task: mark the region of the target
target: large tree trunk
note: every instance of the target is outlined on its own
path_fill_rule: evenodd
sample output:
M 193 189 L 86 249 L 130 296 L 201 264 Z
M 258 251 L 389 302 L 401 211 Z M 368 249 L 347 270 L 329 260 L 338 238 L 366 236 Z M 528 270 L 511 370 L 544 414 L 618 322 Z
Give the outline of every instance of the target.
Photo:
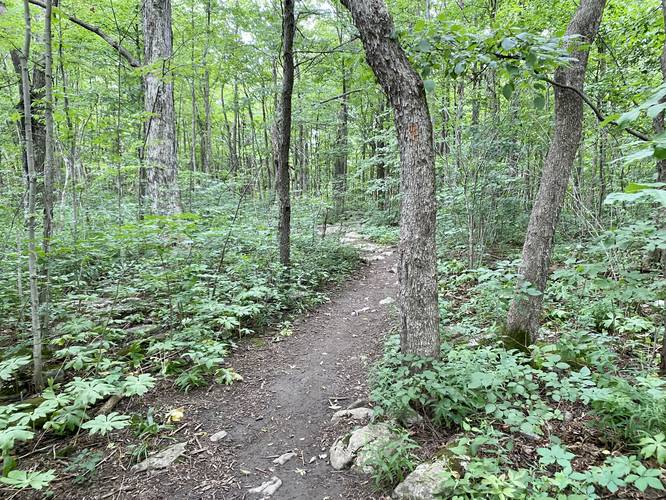
M 295 32 L 294 0 L 284 0 L 283 9 L 283 48 L 282 52 L 283 60 L 283 77 L 279 106 L 279 120 L 277 125 L 278 137 L 277 144 L 278 150 L 276 156 L 276 188 L 279 202 L 278 241 L 280 261 L 282 265 L 289 266 L 290 260 L 290 223 L 291 215 L 290 192 L 289 157 L 291 133 L 291 117 L 294 76 L 293 44 Z
M 508 313 L 506 329 L 507 343 L 510 347 L 524 347 L 532 343 L 538 332 L 555 230 L 558 221 L 572 168 L 581 139 L 583 116 L 583 103 L 579 95 L 565 86 L 582 89 L 588 60 L 589 48 L 597 34 L 606 0 L 582 0 L 567 30 L 567 36 L 574 37 L 571 43 L 584 45 L 573 53 L 575 60 L 569 66 L 558 69 L 555 75 L 555 123 L 553 135 L 542 173 L 539 190 L 531 214 L 523 249 L 521 264 L 516 292 Z M 525 287 L 539 292 L 525 293 Z
M 173 85 L 169 71 L 169 64 L 172 52 L 171 0 L 144 0 L 142 10 L 145 64 L 148 69 L 144 78 L 144 97 L 145 111 L 148 116 L 146 131 L 144 160 L 147 180 L 146 192 L 151 204 L 152 212 L 156 214 L 173 214 L 181 212 L 180 195 L 177 182 L 177 157 L 175 123 Z
M 440 346 L 437 292 L 435 230 L 436 222 L 435 174 L 432 123 L 430 117 L 423 83 L 420 77 L 414 70 L 396 39 L 393 22 L 383 0 L 341 0 L 350 11 L 363 43 L 367 60 L 393 107 L 401 160 L 401 201 L 399 263 L 400 290 L 399 294 L 401 349 L 402 353 L 433 357 L 439 356 Z

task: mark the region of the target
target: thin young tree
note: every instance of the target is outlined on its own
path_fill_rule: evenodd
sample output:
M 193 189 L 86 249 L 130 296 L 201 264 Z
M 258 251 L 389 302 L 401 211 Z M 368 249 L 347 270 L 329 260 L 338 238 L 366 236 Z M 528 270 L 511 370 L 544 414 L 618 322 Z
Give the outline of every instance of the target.
M 573 61 L 568 65 L 557 70 L 554 78 L 555 114 L 554 131 L 542 172 L 539 189 L 531 214 L 524 243 L 516 292 L 509 309 L 506 326 L 506 344 L 512 347 L 524 348 L 533 342 L 538 332 L 543 302 L 543 293 L 546 287 L 555 231 L 563 204 L 573 165 L 580 144 L 583 122 L 583 101 L 580 94 L 583 88 L 590 47 L 597 35 L 606 0 L 581 0 L 566 32 L 573 50 Z
M 29 279 L 31 306 L 31 322 L 33 345 L 33 383 L 37 388 L 41 388 L 43 384 L 42 367 L 42 347 L 39 304 L 38 275 L 38 268 L 35 237 L 36 219 L 36 195 L 37 175 L 35 166 L 32 124 L 31 89 L 28 69 L 32 35 L 30 7 L 28 0 L 24 0 L 24 16 L 25 28 L 23 48 L 19 55 L 20 61 L 22 95 L 23 99 L 24 146 L 27 169 L 26 181 L 27 185 L 27 200 L 25 217 L 28 240 L 28 257 Z
M 278 151 L 274 156 L 276 160 L 276 188 L 279 206 L 278 235 L 278 242 L 280 261 L 283 266 L 287 267 L 290 263 L 290 229 L 291 211 L 290 192 L 289 155 L 291 136 L 292 106 L 292 99 L 294 80 L 294 70 L 293 47 L 295 32 L 294 0 L 284 0 L 283 5 L 282 36 L 282 52 L 283 78 L 278 108 L 279 116 L 276 126 L 278 135 L 277 144 Z
M 438 357 L 440 352 L 439 319 L 437 296 L 436 246 L 435 240 L 436 211 L 433 131 L 423 81 L 413 68 L 396 38 L 393 21 L 383 0 L 340 0 L 349 11 L 360 34 L 368 63 L 389 99 L 393 109 L 401 160 L 400 185 L 401 198 L 400 215 L 399 271 L 399 298 L 401 351 L 406 354 L 414 354 L 429 357 Z
M 43 239 L 42 248 L 44 256 L 42 268 L 42 284 L 41 316 L 40 320 L 43 338 L 48 336 L 50 317 L 50 265 L 49 261 L 50 255 L 50 246 L 53 229 L 53 211 L 54 197 L 53 188 L 54 166 L 54 133 L 53 110 L 53 76 L 52 63 L 53 59 L 52 48 L 52 0 L 46 0 L 44 28 L 44 70 L 45 80 L 44 111 L 45 133 L 44 148 L 45 152 L 44 161 L 43 211 L 44 215 L 43 226 Z
M 666 378 L 666 307 L 663 313 L 663 331 L 660 368 L 660 374 Z M 657 162 L 657 181 L 666 183 L 666 160 L 661 160 Z M 654 120 L 655 130 L 656 133 L 663 133 L 665 129 L 665 114 L 663 110 Z M 666 39 L 665 37 L 660 60 L 660 66 L 663 80 L 666 84 Z M 663 278 L 666 279 L 666 250 L 662 249 L 657 256 L 661 263 Z M 664 30 L 666 33 L 666 0 L 662 0 L 661 4 L 664 23 Z M 663 216 L 658 218 L 663 226 Z M 665 211 L 662 207 L 661 211 L 663 215 Z

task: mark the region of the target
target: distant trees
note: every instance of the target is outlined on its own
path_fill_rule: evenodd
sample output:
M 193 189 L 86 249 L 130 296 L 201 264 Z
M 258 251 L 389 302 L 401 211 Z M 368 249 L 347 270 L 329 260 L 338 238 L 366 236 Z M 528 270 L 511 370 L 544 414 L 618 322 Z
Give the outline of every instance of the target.
M 556 71 L 554 80 L 555 106 L 555 124 L 552 138 L 541 176 L 540 186 L 531 213 L 524 244 L 516 294 L 511 303 L 507 317 L 506 332 L 508 343 L 512 346 L 524 347 L 532 343 L 538 332 L 543 301 L 543 294 L 546 285 L 556 226 L 559 219 L 573 164 L 580 144 L 583 122 L 583 101 L 575 89 L 582 90 L 589 53 L 589 46 L 593 43 L 598 31 L 606 0 L 582 0 L 567 29 L 570 46 L 575 47 L 571 64 Z
M 595 80 L 585 101 L 601 110 L 597 118 L 620 116 L 627 106 L 666 79 L 666 57 L 661 37 L 641 38 L 642 32 L 661 33 L 663 19 L 641 13 L 644 2 L 629 0 L 625 9 L 606 10 L 607 32 L 593 44 L 604 1 L 583 0 L 572 19 L 573 5 L 560 9 L 534 1 L 525 16 L 519 0 L 447 2 L 422 2 L 392 2 L 395 24 L 382 0 L 342 0 L 337 9 L 324 9 L 292 0 L 185 3 L 170 0 L 124 1 L 89 10 L 61 2 L 54 17 L 53 62 L 48 59 L 46 19 L 35 11 L 51 6 L 47 0 L 28 0 L 32 11 L 32 54 L 27 63 L 31 118 L 25 123 L 23 84 L 17 99 L 17 80 L 24 80 L 16 25 L 22 26 L 20 4 L 11 3 L 0 21 L 3 63 L 0 67 L 0 105 L 9 120 L 0 124 L 0 188 L 26 215 L 26 226 L 14 235 L 26 249 L 31 225 L 37 236 L 34 249 L 42 336 L 48 326 L 49 248 L 70 224 L 77 244 L 87 237 L 75 228 L 91 228 L 105 216 L 96 207 L 113 199 L 104 214 L 135 208 L 136 213 L 177 214 L 182 210 L 178 182 L 179 162 L 192 165 L 188 208 L 195 213 L 212 190 L 247 194 L 276 210 L 275 249 L 283 266 L 291 261 L 292 206 L 298 201 L 312 210 L 312 227 L 334 211 L 361 210 L 377 224 L 395 225 L 400 202 L 400 324 L 403 352 L 436 356 L 439 351 L 435 233 L 435 211 L 440 215 L 440 249 L 467 257 L 468 267 L 487 266 L 507 258 L 524 241 L 518 289 L 508 312 L 499 297 L 495 311 L 521 346 L 537 335 L 556 225 L 563 212 L 562 236 L 585 238 L 610 228 L 606 196 L 635 180 L 652 181 L 666 179 L 666 159 L 614 163 L 624 155 L 625 139 L 609 140 L 617 126 L 611 122 L 604 128 L 583 120 L 581 95 L 585 72 Z M 636 138 L 664 132 L 663 110 L 629 122 Z M 568 23 L 574 60 L 553 73 L 564 58 L 560 34 Z M 367 55 L 368 68 L 359 58 L 360 45 L 346 13 L 350 11 Z M 33 177 L 21 153 L 28 149 L 26 130 L 31 129 Z M 642 221 L 656 228 L 663 213 L 650 207 Z M 651 0 L 649 12 L 666 11 L 666 0 Z M 435 159 L 443 188 L 435 204 Z M 664 253 L 652 243 L 649 270 Z M 18 270 L 29 265 L 29 252 L 17 256 Z M 568 199 L 567 186 L 574 161 L 574 190 Z M 433 127 L 438 132 L 437 159 L 433 153 Z M 624 26 L 633 33 L 627 40 L 618 34 Z M 622 217 L 645 206 L 612 213 Z M 394 123 L 387 122 L 389 103 L 393 111 Z M 28 208 L 32 182 L 34 210 Z M 641 61 L 624 65 L 637 53 Z
M 150 203 L 150 211 L 155 214 L 175 214 L 181 211 L 180 193 L 177 180 L 178 167 L 173 85 L 170 62 L 173 53 L 171 0 L 147 0 L 141 3 L 145 74 L 143 80 L 144 111 L 146 115 L 144 134 L 143 160 L 146 173 L 146 194 Z M 111 46 L 134 68 L 142 67 L 142 63 L 124 46 L 98 27 L 76 17 L 61 12 L 69 21 L 95 34 Z M 48 5 L 41 0 L 29 0 L 29 3 L 46 9 Z
M 395 31 L 392 19 L 383 0 L 342 0 L 343 5 L 349 10 L 362 40 L 368 62 L 393 107 L 401 160 L 400 184 L 401 190 L 399 263 L 398 271 L 400 286 L 399 296 L 401 353 L 438 357 L 440 349 L 435 232 L 436 227 L 435 163 L 432 126 L 423 81 L 413 68 L 394 35 Z

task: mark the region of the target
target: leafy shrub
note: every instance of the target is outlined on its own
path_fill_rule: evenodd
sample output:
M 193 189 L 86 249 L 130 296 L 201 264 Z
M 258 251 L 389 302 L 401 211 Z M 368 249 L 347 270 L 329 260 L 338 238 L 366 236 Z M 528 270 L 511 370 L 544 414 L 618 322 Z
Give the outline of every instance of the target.
M 372 443 L 368 449 L 364 450 L 363 467 L 369 467 L 376 489 L 391 488 L 403 480 L 415 468 L 417 463 L 414 451 L 420 447 L 404 430 L 398 429 L 394 431 L 396 437 L 389 440 L 378 440 Z
M 652 437 L 660 433 L 666 433 L 666 381 L 657 378 L 648 376 L 638 376 L 632 381 L 616 376 L 600 376 L 597 384 L 603 389 L 592 402 L 594 413 L 598 418 L 597 425 L 609 441 L 616 444 L 626 444 L 632 447 L 638 447 L 646 436 Z
M 521 412 L 511 406 L 512 400 L 525 401 L 538 387 L 532 377 L 532 371 L 523 355 L 499 348 L 483 347 L 475 349 L 446 346 L 442 349 L 442 358 L 431 362 L 398 354 L 397 341 L 390 342 L 384 356 L 372 373 L 373 392 L 371 396 L 383 412 L 401 418 L 407 416 L 415 410 L 422 410 L 429 414 L 437 424 L 449 427 L 461 424 L 465 419 L 480 414 L 505 410 L 505 414 Z M 500 407 L 505 402 L 508 406 Z

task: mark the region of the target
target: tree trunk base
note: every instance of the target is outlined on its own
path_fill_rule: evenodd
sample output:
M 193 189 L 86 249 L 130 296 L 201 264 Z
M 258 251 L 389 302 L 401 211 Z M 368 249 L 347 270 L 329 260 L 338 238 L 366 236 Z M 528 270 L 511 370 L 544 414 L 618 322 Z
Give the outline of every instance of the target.
M 506 350 L 517 350 L 524 353 L 529 353 L 529 347 L 532 343 L 532 339 L 528 331 L 520 329 L 509 329 L 505 327 L 502 330 L 500 334 L 500 339 Z

